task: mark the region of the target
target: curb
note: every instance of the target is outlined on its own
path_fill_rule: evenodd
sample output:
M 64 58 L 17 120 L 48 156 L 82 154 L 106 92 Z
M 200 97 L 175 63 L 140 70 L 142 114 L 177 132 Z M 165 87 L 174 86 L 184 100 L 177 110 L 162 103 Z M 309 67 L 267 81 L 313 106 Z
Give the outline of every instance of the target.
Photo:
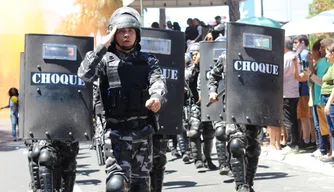
M 329 176 L 334 176 L 334 162 L 330 163 L 323 162 L 311 156 L 311 153 L 295 154 L 283 154 L 278 151 L 274 151 L 269 153 L 265 152 L 261 154 L 261 159 L 269 160 L 277 162 L 286 165 L 301 169 L 301 170 L 314 173 L 317 173 Z

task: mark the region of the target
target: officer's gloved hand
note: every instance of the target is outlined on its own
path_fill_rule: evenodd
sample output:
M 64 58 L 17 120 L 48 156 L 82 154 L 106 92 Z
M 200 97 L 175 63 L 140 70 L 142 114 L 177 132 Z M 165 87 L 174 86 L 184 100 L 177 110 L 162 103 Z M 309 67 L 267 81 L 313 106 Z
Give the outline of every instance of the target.
M 218 94 L 216 92 L 212 92 L 211 94 L 210 92 L 209 98 L 210 102 L 212 102 L 213 103 L 218 101 Z

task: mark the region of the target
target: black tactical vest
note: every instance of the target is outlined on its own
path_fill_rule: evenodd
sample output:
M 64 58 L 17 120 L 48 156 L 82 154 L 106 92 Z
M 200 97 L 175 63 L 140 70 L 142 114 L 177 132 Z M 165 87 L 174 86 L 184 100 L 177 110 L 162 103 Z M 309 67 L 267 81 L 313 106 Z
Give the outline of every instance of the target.
M 107 53 L 108 61 L 106 64 L 106 76 L 102 79 L 100 87 L 102 101 L 105 112 L 106 117 L 113 118 L 120 120 L 126 119 L 130 117 L 143 116 L 148 116 L 150 112 L 145 106 L 146 101 L 150 98 L 149 91 L 148 93 L 149 85 L 149 81 L 148 79 L 151 68 L 150 67 L 147 60 L 147 54 L 141 53 L 138 54 L 137 59 L 133 61 L 132 65 L 127 64 L 123 61 L 118 58 L 115 54 L 109 52 Z

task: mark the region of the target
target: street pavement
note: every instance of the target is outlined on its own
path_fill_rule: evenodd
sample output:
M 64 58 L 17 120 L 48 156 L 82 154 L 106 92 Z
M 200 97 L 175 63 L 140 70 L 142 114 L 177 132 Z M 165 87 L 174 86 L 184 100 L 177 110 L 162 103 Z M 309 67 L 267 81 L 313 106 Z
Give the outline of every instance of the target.
M 255 181 L 255 190 L 258 192 L 280 192 L 285 191 L 292 192 L 330 192 L 334 191 L 333 178 L 334 180 L 333 169 L 333 165 L 327 164 L 318 164 L 313 161 L 309 154 L 294 155 L 290 156 L 289 155 L 283 156 L 280 154 L 269 154 L 263 153 L 260 161 L 258 170 Z M 166 170 L 163 191 L 170 192 L 201 192 L 205 191 L 216 192 L 220 191 L 233 192 L 234 188 L 233 178 L 225 176 L 220 176 L 217 171 L 208 171 L 204 173 L 197 173 L 193 164 L 189 164 L 185 165 L 182 160 L 174 158 L 168 152 L 168 162 Z M 15 142 L 11 141 L 11 137 L 9 121 L 0 119 L 0 157 L 1 161 L 0 166 L 0 179 L 1 183 L 0 188 L 0 192 L 27 192 L 30 180 L 27 159 L 27 150 L 22 141 Z M 103 166 L 98 166 L 95 151 L 88 148 L 89 143 L 83 141 L 80 145 L 80 151 L 77 159 L 78 163 L 76 183 L 74 192 L 104 192 L 105 186 L 105 175 Z M 319 173 L 324 165 L 328 171 L 323 174 Z M 217 165 L 216 155 L 213 154 L 214 163 Z

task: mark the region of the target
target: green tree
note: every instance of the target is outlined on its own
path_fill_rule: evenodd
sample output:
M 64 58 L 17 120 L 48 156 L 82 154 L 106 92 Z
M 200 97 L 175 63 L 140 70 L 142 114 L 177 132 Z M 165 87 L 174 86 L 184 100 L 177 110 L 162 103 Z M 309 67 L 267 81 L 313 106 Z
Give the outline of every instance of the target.
M 309 14 L 307 18 L 310 18 L 315 16 L 324 11 L 334 9 L 334 0 L 313 0 L 313 3 L 309 4 Z M 310 38 L 310 48 L 316 40 L 320 38 L 334 37 L 334 33 L 323 33 L 321 34 L 311 34 L 309 38 Z
M 78 11 L 69 15 L 63 19 L 59 27 L 55 32 L 63 33 L 71 35 L 89 35 L 93 33 L 95 38 L 99 30 L 101 35 L 105 35 L 107 27 L 108 21 L 113 12 L 122 5 L 122 0 L 74 0 L 73 6 L 78 8 Z
M 322 12 L 327 10 L 331 10 L 334 9 L 334 0 L 313 0 L 313 4 L 312 2 L 309 6 L 309 18 L 314 16 Z

